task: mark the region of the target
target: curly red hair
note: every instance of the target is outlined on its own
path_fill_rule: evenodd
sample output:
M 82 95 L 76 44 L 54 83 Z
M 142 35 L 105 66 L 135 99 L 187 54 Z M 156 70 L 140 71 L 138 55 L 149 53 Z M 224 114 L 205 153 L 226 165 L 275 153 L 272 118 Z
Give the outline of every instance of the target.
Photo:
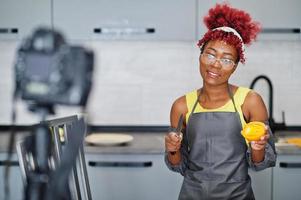
M 224 3 L 225 4 L 218 4 L 213 8 L 210 9 L 208 15 L 204 17 L 204 22 L 208 29 L 207 33 L 203 37 L 203 38 L 198 41 L 198 46 L 203 48 L 208 41 L 213 40 L 221 40 L 226 42 L 227 44 L 232 45 L 236 48 L 239 56 L 238 61 L 245 63 L 245 58 L 243 48 L 243 44 L 250 45 L 253 40 L 255 40 L 257 35 L 260 31 L 260 26 L 258 22 L 253 22 L 249 14 L 244 11 L 230 7 L 228 4 Z M 240 35 L 243 41 L 242 41 L 236 36 L 231 32 L 226 32 L 222 30 L 212 30 L 219 27 L 223 27 L 224 26 L 231 27 L 237 31 Z

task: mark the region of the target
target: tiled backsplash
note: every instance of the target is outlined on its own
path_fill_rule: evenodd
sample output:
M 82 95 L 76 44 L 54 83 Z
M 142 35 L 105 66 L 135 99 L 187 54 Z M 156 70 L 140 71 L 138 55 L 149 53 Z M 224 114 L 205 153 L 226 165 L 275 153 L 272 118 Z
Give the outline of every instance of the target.
M 104 42 L 95 41 L 91 42 L 85 42 L 85 46 L 94 50 L 96 58 L 92 92 L 89 99 L 88 111 L 90 123 L 97 125 L 169 125 L 169 113 L 172 102 L 178 97 L 201 86 L 202 82 L 198 70 L 198 59 L 199 51 L 195 42 L 172 42 L 120 41 Z M 245 65 L 240 65 L 231 79 L 231 83 L 248 87 L 253 79 L 258 75 L 265 74 L 272 80 L 274 88 L 274 117 L 277 122 L 282 121 L 281 112 L 285 112 L 287 124 L 296 125 L 301 124 L 301 51 L 301 41 L 259 41 L 248 48 L 246 54 L 247 59 Z M 10 124 L 11 105 L 13 82 L 13 65 L 17 42 L 1 41 L 0 46 L 0 73 L 2 77 L 0 81 L 0 124 Z M 19 101 L 17 105 L 18 117 L 17 124 L 35 123 L 39 119 L 36 115 L 28 112 L 24 103 Z M 256 84 L 255 88 L 263 97 L 268 104 L 268 90 L 266 82 L 261 81 Z M 57 117 L 77 113 L 79 109 L 60 106 L 57 109 Z

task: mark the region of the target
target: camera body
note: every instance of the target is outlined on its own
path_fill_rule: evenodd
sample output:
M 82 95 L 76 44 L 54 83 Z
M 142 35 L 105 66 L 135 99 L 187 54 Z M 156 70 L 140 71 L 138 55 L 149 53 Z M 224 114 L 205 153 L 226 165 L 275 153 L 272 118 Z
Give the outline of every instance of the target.
M 35 102 L 40 105 L 52 105 L 56 104 L 73 105 L 85 106 L 87 102 L 88 97 L 92 84 L 92 76 L 94 60 L 94 56 L 93 52 L 89 51 L 82 47 L 78 46 L 71 46 L 66 43 L 63 36 L 58 32 L 51 29 L 43 28 L 39 28 L 28 38 L 22 44 L 17 53 L 15 68 L 16 94 L 21 96 L 22 99 Z

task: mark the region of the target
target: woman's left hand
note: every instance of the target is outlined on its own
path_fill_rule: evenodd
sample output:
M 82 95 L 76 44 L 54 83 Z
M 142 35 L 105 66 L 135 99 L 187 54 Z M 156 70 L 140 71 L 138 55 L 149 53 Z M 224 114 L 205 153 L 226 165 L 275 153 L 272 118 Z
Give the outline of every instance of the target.
M 264 149 L 268 140 L 270 136 L 268 132 L 268 128 L 270 127 L 266 126 L 265 127 L 266 132 L 265 135 L 260 138 L 260 140 L 256 141 L 251 141 L 251 148 L 256 151 L 259 151 Z

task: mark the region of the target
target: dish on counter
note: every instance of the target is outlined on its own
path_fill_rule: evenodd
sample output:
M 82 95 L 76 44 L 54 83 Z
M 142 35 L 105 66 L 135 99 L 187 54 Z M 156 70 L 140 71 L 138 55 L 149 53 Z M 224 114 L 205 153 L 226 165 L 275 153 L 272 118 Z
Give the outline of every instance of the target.
M 286 139 L 287 143 L 292 144 L 296 146 L 301 147 L 301 138 L 295 137 L 293 138 L 288 138 Z
M 85 142 L 89 143 L 88 144 L 104 146 L 108 146 L 123 145 L 130 143 L 134 138 L 131 135 L 127 134 L 106 133 L 93 133 L 85 137 Z
M 286 138 L 279 138 L 277 142 L 275 144 L 276 147 L 285 146 L 301 147 L 301 138 L 299 137 L 288 137 Z

